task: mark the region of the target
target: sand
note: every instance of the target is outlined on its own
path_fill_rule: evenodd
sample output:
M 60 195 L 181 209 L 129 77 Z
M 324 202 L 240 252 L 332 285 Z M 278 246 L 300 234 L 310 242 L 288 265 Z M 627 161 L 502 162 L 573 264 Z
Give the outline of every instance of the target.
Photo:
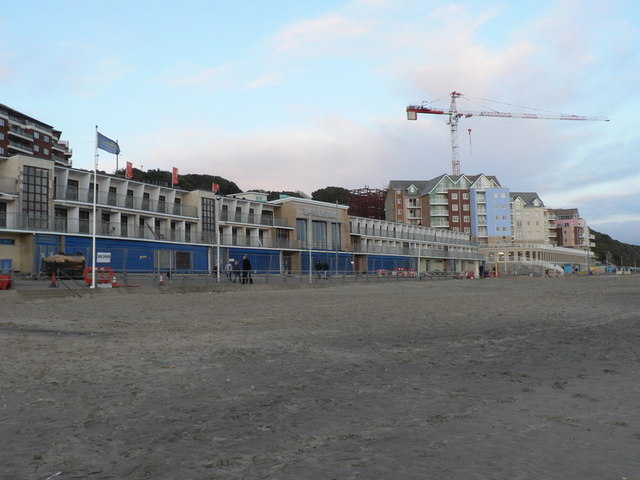
M 338 284 L 323 288 L 239 288 L 226 292 L 173 294 L 102 292 L 92 298 L 22 299 L 18 296 L 0 296 L 0 358 L 2 365 L 0 399 L 0 479 L 21 479 L 595 479 L 640 479 L 640 276 L 534 278 Z

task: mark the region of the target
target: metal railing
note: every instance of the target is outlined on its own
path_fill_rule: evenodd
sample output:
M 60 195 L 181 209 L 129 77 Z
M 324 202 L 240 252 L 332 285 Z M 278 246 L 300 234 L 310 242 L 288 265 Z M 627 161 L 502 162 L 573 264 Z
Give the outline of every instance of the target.
M 110 206 L 170 215 L 193 217 L 197 217 L 197 207 L 189 205 L 184 205 L 180 203 L 174 203 L 142 197 L 138 197 L 111 192 L 101 191 L 97 192 L 96 204 L 103 206 Z M 89 204 L 93 204 L 93 189 L 82 188 L 71 186 L 58 185 L 56 189 L 54 199 L 58 200 L 79 202 Z
M 267 214 L 257 214 L 237 212 L 231 212 L 223 210 L 220 215 L 220 221 L 224 222 L 249 224 L 253 225 L 274 226 L 289 226 L 287 219 Z

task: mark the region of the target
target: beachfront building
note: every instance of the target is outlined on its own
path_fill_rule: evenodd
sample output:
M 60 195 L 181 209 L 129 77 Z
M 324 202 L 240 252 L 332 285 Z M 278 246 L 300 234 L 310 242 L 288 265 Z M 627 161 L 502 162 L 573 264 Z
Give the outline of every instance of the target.
M 513 243 L 531 243 L 550 244 L 550 239 L 549 230 L 550 225 L 547 218 L 548 210 L 536 192 L 510 192 L 513 236 Z M 554 233 L 556 225 L 552 225 Z
M 545 269 L 561 269 L 565 271 L 585 270 L 594 264 L 595 260 L 589 248 L 576 248 L 572 241 L 584 238 L 584 227 L 577 218 L 576 209 L 554 210 L 546 207 L 536 192 L 511 192 L 511 222 L 514 239 L 481 248 L 481 252 L 486 256 L 488 268 L 509 272 L 518 271 L 518 265 L 535 265 Z M 567 242 L 563 242 L 563 235 L 572 240 Z M 563 217 L 564 223 L 557 218 L 558 213 Z
M 309 272 L 319 260 L 334 272 L 355 273 L 374 273 L 379 270 L 412 269 L 417 273 L 433 269 L 452 272 L 464 269 L 478 272 L 480 254 L 468 233 L 447 231 L 425 226 L 409 226 L 394 222 L 349 216 L 347 206 L 293 197 L 270 201 L 259 191 L 223 196 L 207 191 L 186 191 L 164 184 L 151 184 L 112 175 L 73 168 L 69 163 L 26 155 L 0 157 L 0 259 L 11 259 L 14 273 L 36 274 L 40 271 L 43 258 L 55 253 L 82 254 L 90 261 L 93 257 L 93 242 L 95 238 L 98 266 L 109 266 L 117 271 L 138 272 L 182 272 L 211 274 L 224 267 L 225 263 L 248 255 L 256 272 Z
M 72 153 L 68 142 L 61 140 L 61 132 L 51 126 L 0 103 L 0 157 L 16 155 L 28 155 L 36 158 L 54 161 L 57 164 L 69 166 Z
M 571 208 L 567 209 L 553 209 L 556 218 L 554 222 L 556 229 L 556 237 L 557 245 L 570 248 L 575 248 L 585 250 L 595 247 L 595 236 L 591 234 L 589 229 L 585 220 L 581 218 L 577 208 Z
M 369 218 L 349 216 L 352 247 L 354 252 L 355 269 L 359 271 L 374 271 L 381 268 L 386 269 L 393 265 L 397 256 L 410 258 L 409 269 L 418 272 L 457 272 L 470 271 L 476 274 L 484 258 L 479 252 L 477 244 L 471 240 L 467 233 Z
M 508 242 L 512 239 L 510 212 L 509 190 L 501 185 L 496 177 L 482 174 L 476 175 L 451 175 L 445 174 L 426 181 L 412 181 L 392 180 L 389 185 L 385 206 L 387 220 L 416 225 L 430 226 L 439 229 L 468 233 L 481 246 L 492 245 Z

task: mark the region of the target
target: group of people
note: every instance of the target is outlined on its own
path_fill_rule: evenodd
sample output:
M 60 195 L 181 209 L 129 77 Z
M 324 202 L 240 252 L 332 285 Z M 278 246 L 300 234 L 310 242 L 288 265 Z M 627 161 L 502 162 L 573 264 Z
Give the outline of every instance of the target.
M 319 261 L 321 260 L 317 260 L 315 264 L 315 268 L 317 276 L 317 278 L 323 278 L 327 279 L 329 274 L 329 269 L 330 269 L 329 265 L 326 261 L 324 262 Z
M 253 280 L 251 274 L 252 265 L 247 255 L 243 255 L 242 263 L 237 260 L 229 259 L 225 267 L 227 279 L 230 282 L 235 283 L 237 282 L 243 284 L 252 284 Z

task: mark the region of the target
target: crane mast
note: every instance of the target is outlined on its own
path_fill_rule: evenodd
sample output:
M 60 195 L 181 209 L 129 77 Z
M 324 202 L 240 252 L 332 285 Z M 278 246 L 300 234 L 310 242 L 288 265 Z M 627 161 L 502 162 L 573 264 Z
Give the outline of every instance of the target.
M 594 121 L 610 121 L 605 117 L 592 117 L 573 115 L 535 114 L 519 114 L 489 110 L 485 111 L 458 111 L 456 101 L 462 94 L 455 91 L 450 94 L 451 98 L 451 102 L 448 110 L 444 109 L 432 108 L 423 104 L 421 105 L 409 105 L 406 109 L 408 120 L 417 120 L 417 114 L 425 114 L 448 115 L 447 125 L 449 125 L 451 134 L 452 168 L 452 175 L 461 175 L 458 145 L 458 122 L 461 117 L 469 118 L 473 116 L 503 118 L 538 119 L 561 120 Z

